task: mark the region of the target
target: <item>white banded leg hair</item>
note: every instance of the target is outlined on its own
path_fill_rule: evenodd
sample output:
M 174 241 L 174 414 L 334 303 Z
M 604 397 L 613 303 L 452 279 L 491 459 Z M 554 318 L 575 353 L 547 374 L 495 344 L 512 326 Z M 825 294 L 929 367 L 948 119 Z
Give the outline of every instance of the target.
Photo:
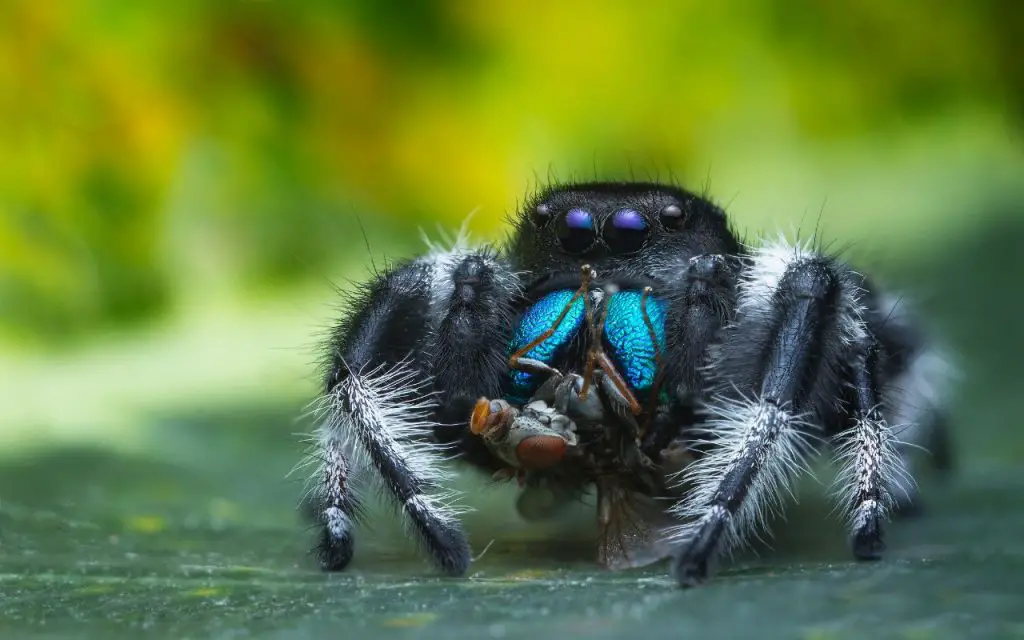
M 324 565 L 346 565 L 353 554 L 352 528 L 359 515 L 360 496 L 374 479 L 378 479 L 384 494 L 390 496 L 403 513 L 416 538 L 426 546 L 444 571 L 455 574 L 463 573 L 469 553 L 458 519 L 463 510 L 454 502 L 459 493 L 444 488 L 452 476 L 443 463 L 446 447 L 428 440 L 435 425 L 431 418 L 435 400 L 424 389 L 415 369 L 404 364 L 351 374 L 321 398 L 318 408 L 323 417 L 317 432 L 323 462 L 317 487 L 323 511 L 324 537 L 321 550 Z
M 930 454 L 934 468 L 944 471 L 950 467 L 951 448 L 946 420 L 946 403 L 956 371 L 939 347 L 926 341 L 903 299 L 888 294 L 877 297 L 877 303 L 867 310 L 868 326 L 877 339 L 860 356 L 866 364 L 852 386 L 858 395 L 857 406 L 868 408 L 856 417 L 853 427 L 833 438 L 840 469 L 833 490 L 840 509 L 846 516 L 853 538 L 855 556 L 862 559 L 878 559 L 883 549 L 880 536 L 872 535 L 874 525 L 884 520 L 892 510 L 911 511 L 917 508 L 917 487 L 912 471 L 913 453 Z
M 328 347 L 324 392 L 314 406 L 319 418 L 315 457 L 322 465 L 313 489 L 322 531 L 320 554 L 324 569 L 342 570 L 353 557 L 353 523 L 357 520 L 361 493 L 368 482 L 378 483 L 403 514 L 414 535 L 441 570 L 450 574 L 464 574 L 472 557 L 459 521 L 460 509 L 455 503 L 456 493 L 444 488 L 451 478 L 443 459 L 455 455 L 466 457 L 474 453 L 466 424 L 476 398 L 497 393 L 505 368 L 503 350 L 508 341 L 509 308 L 518 283 L 514 276 L 489 247 L 468 248 L 462 235 L 450 250 L 432 246 L 428 255 L 381 271 L 351 296 L 348 311 L 333 330 Z
M 707 366 L 713 389 L 703 408 L 706 413 L 704 454 L 680 475 L 686 493 L 672 511 L 684 522 L 672 532 L 681 548 L 673 563 L 678 581 L 686 587 L 706 579 L 716 558 L 743 543 L 750 534 L 767 529 L 766 515 L 777 510 L 791 493 L 794 477 L 806 468 L 811 446 L 838 431 L 849 471 L 845 475 L 843 508 L 849 511 L 855 555 L 862 558 L 876 557 L 881 548 L 881 524 L 901 475 L 897 442 L 883 406 L 886 382 L 893 374 L 879 364 L 889 363 L 900 338 L 887 332 L 884 323 L 874 323 L 873 298 L 862 277 L 840 261 L 806 246 L 778 241 L 750 251 L 741 273 L 735 321 L 723 331 Z

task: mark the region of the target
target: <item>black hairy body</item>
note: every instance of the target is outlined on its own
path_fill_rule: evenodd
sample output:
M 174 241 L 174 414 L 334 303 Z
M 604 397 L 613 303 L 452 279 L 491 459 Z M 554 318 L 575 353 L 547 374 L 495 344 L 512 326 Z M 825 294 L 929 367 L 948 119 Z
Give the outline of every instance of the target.
M 428 553 L 445 573 L 463 574 L 471 558 L 443 457 L 452 456 L 498 477 L 517 477 L 525 488 L 544 486 L 572 496 L 597 485 L 599 522 L 607 526 L 628 495 L 669 499 L 664 522 L 651 522 L 638 565 L 670 553 L 679 583 L 688 587 L 708 577 L 714 560 L 762 525 L 814 451 L 831 448 L 843 464 L 836 491 L 849 521 L 853 552 L 861 560 L 881 557 L 883 524 L 891 507 L 914 499 L 906 448 L 942 432 L 942 399 L 948 368 L 900 304 L 837 258 L 810 246 L 779 241 L 762 246 L 742 245 L 723 211 L 705 199 L 678 187 L 647 183 L 589 183 L 555 186 L 533 196 L 515 218 L 515 229 L 504 247 L 469 247 L 463 242 L 384 269 L 357 292 L 329 340 L 316 452 L 323 464 L 314 484 L 323 567 L 342 570 L 352 558 L 361 484 L 377 478 L 402 510 Z

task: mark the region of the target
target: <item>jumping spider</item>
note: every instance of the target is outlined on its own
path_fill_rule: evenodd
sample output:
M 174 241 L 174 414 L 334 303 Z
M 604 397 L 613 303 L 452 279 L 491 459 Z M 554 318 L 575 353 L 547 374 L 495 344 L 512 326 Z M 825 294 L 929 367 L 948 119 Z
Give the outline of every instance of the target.
M 361 288 L 330 339 L 316 447 L 323 466 L 314 480 L 322 565 L 327 570 L 343 570 L 353 555 L 353 531 L 364 468 L 380 479 L 441 571 L 455 575 L 465 573 L 472 557 L 441 459 L 450 453 L 501 478 L 518 478 L 525 497 L 543 488 L 564 499 L 597 485 L 602 561 L 609 566 L 635 566 L 670 556 L 678 584 L 689 587 L 708 577 L 713 560 L 743 542 L 781 502 L 819 444 L 830 441 L 844 471 L 837 478 L 839 505 L 848 516 L 855 558 L 878 559 L 883 549 L 882 526 L 890 509 L 916 497 L 906 448 L 941 432 L 944 362 L 900 305 L 841 261 L 806 244 L 742 245 L 722 210 L 705 199 L 678 187 L 647 183 L 587 183 L 553 186 L 530 198 L 515 220 L 515 229 L 505 247 L 469 247 L 462 241 L 384 270 Z

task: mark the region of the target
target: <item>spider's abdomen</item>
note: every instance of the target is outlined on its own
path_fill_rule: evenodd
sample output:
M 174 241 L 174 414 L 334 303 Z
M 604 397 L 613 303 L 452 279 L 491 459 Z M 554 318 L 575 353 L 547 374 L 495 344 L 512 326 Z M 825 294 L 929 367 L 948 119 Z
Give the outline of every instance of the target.
M 628 290 L 615 293 L 610 297 L 604 329 L 604 337 L 608 347 L 608 353 L 633 391 L 641 395 L 646 395 L 654 385 L 658 370 L 658 355 L 665 351 L 665 331 L 666 303 L 661 299 L 649 295 L 644 301 L 640 292 Z

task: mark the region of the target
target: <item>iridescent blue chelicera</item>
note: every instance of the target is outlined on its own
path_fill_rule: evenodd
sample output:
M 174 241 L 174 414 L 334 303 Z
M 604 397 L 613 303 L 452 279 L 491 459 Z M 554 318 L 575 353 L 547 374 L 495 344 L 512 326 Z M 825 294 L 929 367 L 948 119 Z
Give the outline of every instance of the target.
M 509 355 L 514 353 L 552 327 L 559 316 L 575 294 L 575 290 L 559 290 L 547 294 L 526 310 L 516 330 L 509 347 Z M 578 332 L 583 322 L 585 310 L 585 304 L 582 297 L 574 302 L 566 316 L 550 338 L 528 351 L 524 357 L 551 364 L 560 356 L 566 346 Z M 538 374 L 522 371 L 511 371 L 511 388 L 505 397 L 508 401 L 516 403 L 526 403 L 543 380 Z
M 666 305 L 663 300 L 649 295 L 644 305 L 654 333 L 653 337 L 644 320 L 641 303 L 642 293 L 637 291 L 620 291 L 610 298 L 604 329 L 604 334 L 609 347 L 609 355 L 630 387 L 640 397 L 646 396 L 653 386 L 657 375 L 656 354 L 665 352 L 665 331 Z
M 653 338 L 644 320 L 641 304 L 642 293 L 636 291 L 619 291 L 609 298 L 604 333 L 609 355 L 633 391 L 641 399 L 645 398 L 653 387 L 657 374 L 656 354 L 665 351 L 665 328 L 666 306 L 664 301 L 653 296 L 647 298 L 646 311 L 654 332 Z M 525 312 L 509 346 L 509 356 L 552 327 L 574 294 L 574 290 L 560 290 L 545 295 Z M 580 331 L 584 321 L 585 307 L 583 300 L 578 298 L 573 304 L 563 321 L 548 340 L 530 350 L 525 356 L 551 365 L 561 356 L 565 348 Z M 521 371 L 511 371 L 510 386 L 505 398 L 510 402 L 522 404 L 528 402 L 543 380 L 542 375 Z

